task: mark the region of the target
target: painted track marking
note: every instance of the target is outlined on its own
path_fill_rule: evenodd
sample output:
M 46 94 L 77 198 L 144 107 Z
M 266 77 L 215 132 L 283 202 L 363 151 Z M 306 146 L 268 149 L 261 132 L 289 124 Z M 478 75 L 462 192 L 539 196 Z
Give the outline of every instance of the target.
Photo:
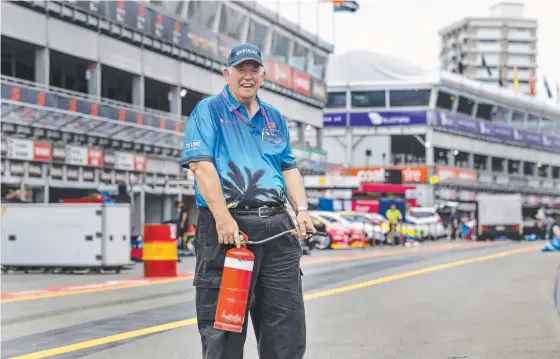
M 304 295 L 305 300 L 311 300 L 343 293 L 397 280 L 461 266 L 500 258 L 535 250 L 541 246 L 532 246 L 495 253 L 437 265 L 383 277 L 346 286 L 330 289 Z M 150 334 L 160 333 L 166 331 L 190 326 L 196 324 L 196 318 L 190 318 L 188 319 L 159 325 L 99 338 L 76 343 L 68 345 L 40 351 L 10 358 L 11 359 L 42 359 L 103 345 L 117 342 Z

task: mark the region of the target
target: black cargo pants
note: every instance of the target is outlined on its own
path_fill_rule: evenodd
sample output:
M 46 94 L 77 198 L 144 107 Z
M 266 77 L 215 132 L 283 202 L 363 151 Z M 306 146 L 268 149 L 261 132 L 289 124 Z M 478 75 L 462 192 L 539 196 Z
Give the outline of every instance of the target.
M 201 338 L 203 359 L 242 359 L 247 330 L 248 318 L 250 314 L 257 341 L 259 357 L 263 359 L 303 359 L 306 348 L 306 328 L 300 264 L 302 249 L 298 239 L 292 235 L 286 235 L 261 245 L 248 245 L 248 249 L 254 253 L 255 259 L 246 317 L 241 334 L 214 329 L 214 322 L 218 297 L 226 251 L 235 246 L 219 244 L 214 217 L 208 209 L 201 208 L 198 217 L 195 241 L 196 251 L 196 263 L 194 283 L 196 290 L 196 307 L 198 327 Z M 288 213 L 284 212 L 273 214 L 268 217 L 261 217 L 257 214 L 249 213 L 245 214 L 232 211 L 232 215 L 237 222 L 240 230 L 247 234 L 251 240 L 259 240 L 295 227 Z

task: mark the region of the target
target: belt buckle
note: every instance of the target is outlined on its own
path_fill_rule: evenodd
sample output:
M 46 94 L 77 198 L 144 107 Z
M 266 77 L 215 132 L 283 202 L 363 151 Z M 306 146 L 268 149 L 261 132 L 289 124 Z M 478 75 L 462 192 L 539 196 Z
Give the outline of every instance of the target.
M 268 207 L 259 207 L 258 210 L 258 216 L 262 218 L 264 218 L 268 217 L 272 214 L 271 211 L 272 209 Z M 268 214 L 267 215 L 263 215 L 262 212 L 262 210 L 269 210 Z

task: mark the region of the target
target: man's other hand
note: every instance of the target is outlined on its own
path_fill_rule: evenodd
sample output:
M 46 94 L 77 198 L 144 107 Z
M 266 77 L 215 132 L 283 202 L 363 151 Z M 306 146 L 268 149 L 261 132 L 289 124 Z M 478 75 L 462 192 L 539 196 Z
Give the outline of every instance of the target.
M 297 214 L 296 218 L 298 226 L 298 230 L 300 237 L 304 238 L 308 238 L 309 235 L 307 233 L 308 230 L 312 232 L 314 234 L 317 232 L 309 216 L 307 211 L 301 211 Z
M 221 216 L 216 217 L 216 231 L 217 229 L 219 243 L 224 244 L 235 244 L 237 248 L 241 247 L 240 241 L 240 237 L 238 225 L 234 219 L 229 212 Z

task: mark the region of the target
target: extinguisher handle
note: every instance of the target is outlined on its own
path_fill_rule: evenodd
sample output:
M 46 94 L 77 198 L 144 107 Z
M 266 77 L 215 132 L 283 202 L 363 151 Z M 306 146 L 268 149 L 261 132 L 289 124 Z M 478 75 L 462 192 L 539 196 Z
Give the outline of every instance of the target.
M 240 230 L 239 229 L 240 238 L 241 236 L 240 243 L 242 245 L 246 245 L 249 241 L 249 237 L 245 233 Z
M 295 229 L 290 229 L 277 234 L 259 241 L 250 241 L 247 235 L 241 231 L 239 231 L 240 234 L 242 238 L 241 239 L 241 245 L 252 244 L 262 244 L 264 243 L 280 237 L 286 234 L 292 233 L 293 235 L 297 234 L 297 230 Z M 319 232 L 313 233 L 312 231 L 308 230 L 305 232 L 309 235 L 324 236 L 328 236 L 328 233 L 324 232 Z

